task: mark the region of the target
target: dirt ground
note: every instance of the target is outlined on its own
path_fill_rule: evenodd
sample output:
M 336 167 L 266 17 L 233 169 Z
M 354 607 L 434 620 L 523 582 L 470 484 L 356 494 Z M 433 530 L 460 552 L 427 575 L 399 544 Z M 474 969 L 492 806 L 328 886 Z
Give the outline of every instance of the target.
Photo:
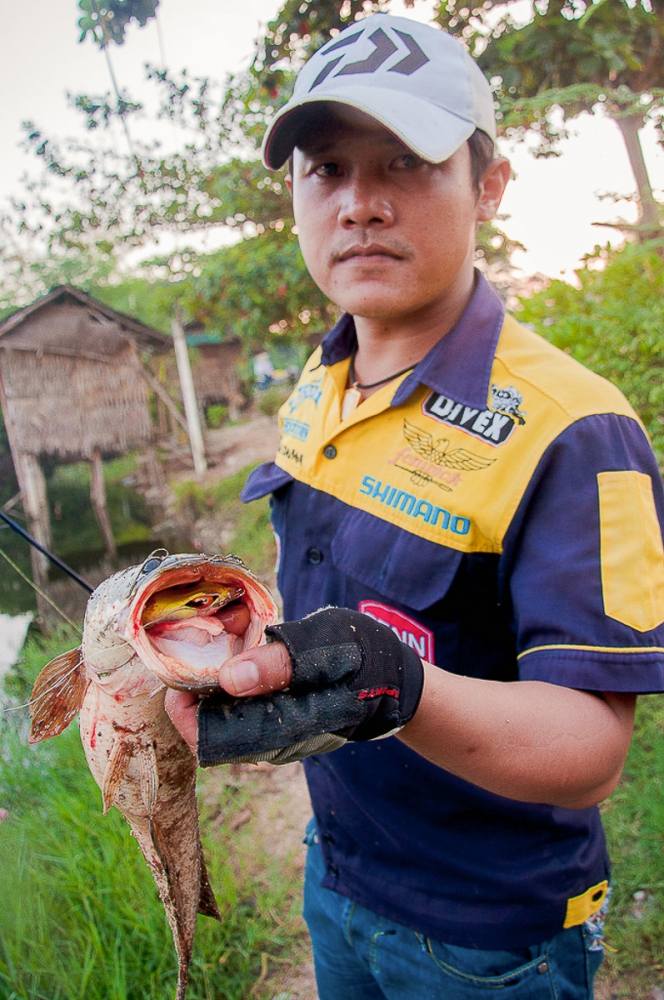
M 276 418 L 262 415 L 255 415 L 239 424 L 206 431 L 205 436 L 206 449 L 209 460 L 209 469 L 202 479 L 202 483 L 210 483 L 229 476 L 253 462 L 267 461 L 273 457 L 276 451 L 279 438 Z M 181 473 L 182 478 L 191 478 L 192 473 L 190 468 L 186 473 Z
M 317 995 L 305 924 L 299 914 L 299 899 L 302 887 L 305 849 L 301 839 L 311 811 L 302 765 L 298 763 L 277 767 L 267 764 L 244 764 L 212 769 L 206 773 L 202 783 L 203 800 L 210 807 L 222 800 L 221 791 L 230 789 L 239 794 L 240 806 L 229 815 L 219 814 L 211 819 L 212 830 L 231 847 L 231 859 L 239 879 L 248 877 L 259 881 L 267 864 L 277 861 L 282 876 L 292 885 L 292 895 L 297 903 L 298 914 L 289 928 L 296 940 L 295 960 L 284 963 L 282 959 L 265 953 L 261 958 L 261 972 L 248 1000 L 316 1000 Z M 276 923 L 290 919 L 282 914 L 273 914 Z

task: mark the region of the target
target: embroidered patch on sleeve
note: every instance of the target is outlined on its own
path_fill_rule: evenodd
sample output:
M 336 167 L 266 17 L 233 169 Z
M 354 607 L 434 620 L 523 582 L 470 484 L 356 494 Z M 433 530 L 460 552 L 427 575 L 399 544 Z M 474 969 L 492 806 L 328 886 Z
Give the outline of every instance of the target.
M 664 550 L 661 531 L 656 512 L 651 479 L 648 475 L 633 471 L 600 472 L 597 476 L 599 501 L 602 592 L 606 615 L 640 632 L 648 631 L 657 627 L 664 619 Z

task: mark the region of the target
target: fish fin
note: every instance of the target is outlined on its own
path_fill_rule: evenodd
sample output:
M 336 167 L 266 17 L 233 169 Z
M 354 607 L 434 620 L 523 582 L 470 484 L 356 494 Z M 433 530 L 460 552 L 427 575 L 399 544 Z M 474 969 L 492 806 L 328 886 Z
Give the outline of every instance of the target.
M 52 659 L 41 671 L 34 683 L 29 702 L 31 721 L 29 742 L 33 744 L 58 735 L 64 731 L 80 710 L 88 684 L 81 657 L 81 648 L 77 647 Z
M 205 862 L 201 854 L 200 873 L 200 895 L 199 899 L 198 912 L 205 915 L 221 921 L 221 916 L 215 896 L 210 883 Z
M 103 800 L 103 811 L 105 815 L 114 803 L 119 784 L 125 776 L 130 762 L 136 751 L 135 745 L 129 740 L 118 736 L 112 747 L 105 770 L 101 787 Z
M 158 769 L 156 754 L 153 745 L 142 748 L 139 760 L 140 772 L 140 789 L 141 797 L 147 811 L 147 815 L 151 818 L 156 804 L 159 786 Z

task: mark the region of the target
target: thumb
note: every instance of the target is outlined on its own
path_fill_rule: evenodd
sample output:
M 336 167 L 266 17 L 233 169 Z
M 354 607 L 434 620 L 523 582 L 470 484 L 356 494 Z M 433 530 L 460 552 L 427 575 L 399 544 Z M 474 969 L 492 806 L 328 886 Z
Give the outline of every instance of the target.
M 244 697 L 265 694 L 285 688 L 290 684 L 292 677 L 292 663 L 286 646 L 282 642 L 276 641 L 243 652 L 225 662 L 219 670 L 219 686 L 236 697 Z

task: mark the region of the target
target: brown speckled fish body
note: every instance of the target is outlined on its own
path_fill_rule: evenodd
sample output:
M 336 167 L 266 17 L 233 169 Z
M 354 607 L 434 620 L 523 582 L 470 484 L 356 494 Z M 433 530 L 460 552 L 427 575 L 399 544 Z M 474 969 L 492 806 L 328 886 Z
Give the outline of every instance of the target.
M 163 709 L 166 686 L 200 689 L 212 686 L 215 667 L 239 648 L 248 648 L 262 641 L 263 629 L 277 614 L 269 593 L 235 557 L 178 556 L 150 557 L 142 566 L 128 568 L 104 581 L 91 596 L 86 610 L 82 646 L 51 661 L 40 674 L 33 689 L 31 743 L 62 733 L 79 710 L 82 742 L 89 767 L 102 792 L 104 812 L 114 804 L 126 818 L 152 872 L 171 928 L 179 964 L 177 1000 L 185 996 L 197 912 L 220 918 L 208 880 L 201 848 L 195 790 L 196 760 Z M 186 626 L 201 633 L 186 631 L 181 642 L 185 664 L 176 659 L 179 632 L 176 628 L 163 651 L 140 620 L 142 610 L 151 594 L 192 579 L 221 580 L 241 588 L 250 619 L 245 633 L 228 644 L 217 621 L 190 619 Z M 199 647 L 202 663 L 195 662 Z

